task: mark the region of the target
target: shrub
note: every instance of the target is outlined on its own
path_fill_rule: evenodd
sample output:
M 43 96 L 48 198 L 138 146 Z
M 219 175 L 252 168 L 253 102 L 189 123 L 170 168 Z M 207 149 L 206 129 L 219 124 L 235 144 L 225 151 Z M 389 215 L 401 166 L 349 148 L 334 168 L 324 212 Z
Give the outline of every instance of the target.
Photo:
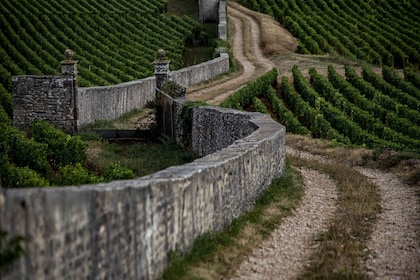
M 57 170 L 61 167 L 71 164 L 75 164 L 79 163 L 84 164 L 87 158 L 86 151 L 87 145 L 83 142 L 79 136 L 72 136 L 68 135 L 44 121 L 34 121 L 32 128 L 32 133 L 35 141 L 49 145 L 48 146 L 47 158 L 53 170 Z
M 74 165 L 68 165 L 59 168 L 59 175 L 56 180 L 56 183 L 60 185 L 79 185 L 84 184 L 97 183 L 104 180 L 100 178 L 91 173 L 86 169 L 79 163 L 78 163 Z
M 126 179 L 130 179 L 134 178 L 134 174 L 132 170 L 121 165 L 117 163 L 113 163 L 106 167 L 104 171 L 104 175 L 106 179 L 110 181 L 115 180 Z
M 2 176 L 3 180 L 4 187 L 13 188 L 22 188 L 43 187 L 50 185 L 49 181 L 43 178 L 40 174 L 33 170 L 28 167 L 17 167 L 10 165 L 3 170 L 7 170 L 6 176 Z

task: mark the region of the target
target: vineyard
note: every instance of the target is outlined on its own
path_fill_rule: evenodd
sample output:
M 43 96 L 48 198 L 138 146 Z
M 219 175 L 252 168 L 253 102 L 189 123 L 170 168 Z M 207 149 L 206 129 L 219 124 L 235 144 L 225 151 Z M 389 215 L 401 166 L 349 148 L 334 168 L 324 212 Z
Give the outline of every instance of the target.
M 400 1 L 396 0 L 384 1 L 380 0 L 370 1 L 357 0 L 353 1 L 337 0 L 316 1 L 312 0 L 240 0 L 241 4 L 251 9 L 271 15 L 287 28 L 299 41 L 298 51 L 305 54 L 337 54 L 352 59 L 358 59 L 376 65 L 384 65 L 401 68 L 410 64 L 419 66 L 420 61 L 420 2 L 415 0 L 407 1 Z
M 151 76 L 153 71 L 152 62 L 156 57 L 156 51 L 163 47 L 171 61 L 171 67 L 177 69 L 183 66 L 183 53 L 186 42 L 206 34 L 201 29 L 200 23 L 188 17 L 166 16 L 167 0 L 131 1 L 127 0 L 119 1 L 115 0 L 109 1 L 100 0 L 94 1 L 56 1 L 6 0 L 0 2 L 0 97 L 11 91 L 11 75 L 36 74 L 56 74 L 60 71 L 59 62 L 64 59 L 63 53 L 65 49 L 71 48 L 75 54 L 74 59 L 79 61 L 79 86 L 107 85 L 114 84 Z
M 349 59 L 379 65 L 383 71 L 379 75 L 368 66 L 363 67 L 361 74 L 349 65 L 345 65 L 345 75 L 340 74 L 333 66 L 328 66 L 328 75 L 322 75 L 314 69 L 307 71 L 294 66 L 292 70 L 293 77 L 279 77 L 275 68 L 227 99 L 221 106 L 270 114 L 274 118 L 286 126 L 288 132 L 328 139 L 336 143 L 419 152 L 420 148 L 420 80 L 418 69 L 420 62 L 420 4 L 416 1 L 358 1 L 330 0 L 324 1 L 242 0 L 243 4 L 256 10 L 270 14 L 291 31 L 299 40 L 298 51 L 302 53 L 341 55 Z M 0 2 L 0 127 L 0 147 L 1 151 L 0 176 L 15 181 L 3 182 L 3 186 L 14 186 L 21 181 L 31 185 L 45 185 L 45 178 L 55 173 L 63 173 L 65 166 L 72 165 L 77 172 L 85 174 L 87 182 L 92 179 L 84 168 L 83 144 L 78 136 L 69 138 L 50 127 L 33 127 L 34 133 L 39 130 L 39 137 L 27 138 L 24 132 L 16 130 L 11 123 L 12 110 L 11 79 L 12 75 L 35 74 L 57 74 L 64 49 L 71 48 L 75 53 L 74 59 L 79 60 L 79 86 L 108 85 L 128 81 L 152 75 L 152 62 L 155 58 L 157 49 L 164 47 L 171 60 L 171 68 L 180 68 L 186 42 L 200 40 L 207 36 L 199 23 L 187 17 L 165 16 L 168 0 L 128 1 L 107 1 L 99 0 L 82 3 L 72 0 L 61 3 L 57 1 L 4 0 Z M 47 140 L 56 141 L 56 150 L 68 151 L 68 156 L 63 159 L 50 149 L 53 145 Z M 397 72 L 395 68 L 403 68 L 403 74 Z M 55 185 L 54 178 L 48 178 Z
M 373 73 L 371 69 L 364 66 L 360 77 L 351 66 L 345 65 L 345 77 L 340 76 L 332 66 L 328 66 L 328 77 L 323 77 L 314 69 L 309 70 L 310 79 L 308 81 L 297 66 L 293 67 L 293 82 L 284 76 L 278 84 L 277 72 L 275 68 L 225 100 L 220 106 L 242 110 L 257 111 L 263 113 L 270 113 L 274 119 L 285 125 L 290 133 L 303 134 L 309 134 L 314 137 L 328 139 L 337 143 L 362 146 L 378 149 L 389 148 L 397 150 L 420 151 L 420 100 L 415 96 L 420 90 L 397 76 L 394 70 L 388 67 L 383 67 L 383 76 L 387 77 L 388 81 Z M 409 87 L 413 92 L 413 96 L 403 90 Z
M 69 48 L 75 52 L 74 59 L 79 61 L 78 70 L 78 85 L 84 87 L 98 85 L 110 85 L 142 78 L 153 75 L 153 63 L 158 49 L 164 48 L 171 62 L 171 69 L 177 69 L 182 67 L 185 46 L 208 39 L 208 35 L 204 30 L 201 23 L 186 16 L 166 15 L 168 0 L 129 1 L 129 0 L 63 1 L 0 0 L 0 177 L 0 187 L 29 187 L 94 182 L 105 179 L 95 176 L 86 170 L 86 144 L 77 136 L 70 137 L 57 129 L 42 123 L 34 124 L 30 139 L 25 133 L 14 128 L 11 119 L 13 110 L 11 92 L 13 75 L 59 74 L 64 51 Z M 114 179 L 121 175 L 131 175 L 124 167 L 112 165 L 110 176 Z

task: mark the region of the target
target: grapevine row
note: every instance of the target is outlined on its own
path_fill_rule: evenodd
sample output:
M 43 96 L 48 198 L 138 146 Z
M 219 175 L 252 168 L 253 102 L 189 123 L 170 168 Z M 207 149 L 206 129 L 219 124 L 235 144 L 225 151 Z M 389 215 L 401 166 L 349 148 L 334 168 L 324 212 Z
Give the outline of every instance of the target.
M 375 118 L 367 112 L 357 107 L 346 99 L 327 81 L 313 69 L 310 70 L 311 81 L 313 88 L 335 107 L 345 113 L 348 118 L 353 121 L 362 129 L 385 140 L 386 140 L 403 144 L 409 147 L 415 147 L 417 144 L 420 148 L 420 142 L 416 139 L 420 139 L 420 129 L 415 130 L 412 138 L 408 137 L 412 135 L 405 135 L 390 128 L 384 125 L 379 119 Z
M 369 83 L 362 78 L 358 76 L 354 69 L 348 65 L 345 65 L 345 73 L 347 80 L 363 94 L 368 98 L 376 102 L 386 109 L 395 112 L 399 117 L 404 118 L 411 120 L 417 127 L 420 123 L 420 112 L 411 109 L 406 105 L 400 103 L 394 99 L 384 94 L 376 89 Z
M 420 89 L 415 87 L 413 84 L 404 80 L 397 75 L 394 69 L 390 67 L 384 66 L 382 69 L 382 76 L 385 81 L 406 93 L 410 94 L 410 95 L 418 100 L 420 100 Z
M 328 68 L 328 79 L 331 84 L 351 103 L 363 110 L 368 112 L 374 117 L 380 120 L 384 124 L 389 127 L 406 135 L 414 136 L 418 134 L 419 127 L 415 125 L 409 120 L 398 116 L 393 112 L 385 109 L 375 102 L 360 93 L 360 91 L 347 81 L 343 77 L 337 73 L 331 65 Z
M 391 141 L 386 141 L 360 128 L 358 124 L 351 120 L 340 110 L 332 105 L 323 98 L 319 96 L 317 92 L 312 88 L 303 76 L 298 68 L 294 66 L 292 71 L 293 71 L 294 84 L 299 93 L 302 97 L 305 100 L 314 108 L 324 115 L 325 119 L 329 121 L 332 127 L 333 127 L 342 134 L 348 137 L 353 144 L 364 145 L 371 148 L 377 146 L 397 148 L 398 144 Z
M 310 130 L 313 137 L 319 138 L 323 138 L 336 141 L 341 143 L 350 144 L 351 142 L 348 137 L 344 136 L 331 126 L 331 124 L 325 119 L 321 113 L 314 108 L 309 105 L 296 91 L 294 87 L 289 82 L 287 77 L 283 77 L 281 81 L 280 87 L 282 96 L 289 109 L 290 109 L 297 118 L 301 124 Z
M 13 61 L 12 66 L 8 67 L 8 76 L 20 74 L 49 74 L 58 72 L 58 63 L 63 57 L 62 53 L 67 48 L 72 48 L 75 52 L 75 59 L 80 60 L 79 67 L 80 85 L 105 85 L 145 77 L 152 74 L 151 63 L 155 58 L 156 49 L 164 47 L 172 60 L 171 68 L 178 68 L 182 66 L 183 44 L 188 37 L 194 36 L 200 32 L 198 23 L 186 17 L 181 18 L 173 16 L 168 18 L 160 14 L 166 10 L 167 1 L 151 0 L 134 2 L 130 1 L 91 1 L 82 5 L 77 1 L 68 1 L 61 3 L 57 1 L 36 1 L 32 3 L 27 0 L 17 1 L 5 0 L 0 3 L 0 46 L 4 51 L 1 55 L 9 57 L 2 61 Z M 16 67 L 23 71 L 13 71 Z M 10 92 L 10 86 L 5 86 Z
M 289 1 L 279 0 L 243 0 L 240 2 L 252 9 L 271 14 L 288 28 L 299 40 L 299 52 L 321 54 L 325 52 L 331 53 L 333 49 L 338 53 L 353 58 L 354 56 L 373 64 L 403 67 L 409 64 L 420 64 L 420 37 L 419 26 L 414 17 L 406 17 L 402 20 L 397 19 L 409 11 L 406 5 L 393 5 L 387 4 L 383 5 L 375 2 L 335 0 L 321 1 L 307 0 L 293 0 Z M 416 12 L 420 12 L 418 6 L 414 5 L 415 0 L 410 0 L 410 4 Z

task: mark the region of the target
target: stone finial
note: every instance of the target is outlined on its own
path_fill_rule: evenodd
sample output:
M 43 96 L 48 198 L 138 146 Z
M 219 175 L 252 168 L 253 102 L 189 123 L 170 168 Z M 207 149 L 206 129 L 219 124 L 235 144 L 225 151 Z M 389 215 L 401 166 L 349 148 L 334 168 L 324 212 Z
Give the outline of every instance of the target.
M 77 60 L 73 60 L 73 51 L 70 49 L 66 49 L 64 52 L 65 60 L 61 61 L 61 74 L 64 75 L 77 75 L 77 65 L 78 61 Z
M 70 49 L 66 49 L 64 52 L 64 56 L 65 56 L 67 60 L 72 60 L 73 56 L 73 51 Z
M 160 60 L 164 60 L 165 56 L 166 56 L 166 52 L 162 49 L 159 49 L 157 53 L 157 58 Z

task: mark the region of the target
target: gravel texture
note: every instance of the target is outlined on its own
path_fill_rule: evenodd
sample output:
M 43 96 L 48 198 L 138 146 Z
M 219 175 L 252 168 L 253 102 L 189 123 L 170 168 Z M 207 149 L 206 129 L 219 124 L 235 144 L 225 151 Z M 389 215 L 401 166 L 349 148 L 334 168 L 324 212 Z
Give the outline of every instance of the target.
M 371 239 L 368 243 L 369 253 L 369 257 L 366 263 L 368 270 L 368 274 L 374 279 L 420 279 L 420 248 L 419 244 L 420 228 L 420 210 L 418 196 L 416 196 L 415 190 L 402 183 L 394 174 L 366 168 L 359 167 L 356 170 L 367 177 L 375 184 L 379 187 L 381 196 L 381 206 L 382 210 L 373 232 Z
M 310 264 L 308 260 L 311 255 L 317 247 L 317 245 L 314 239 L 320 233 L 328 229 L 329 222 L 335 213 L 337 196 L 335 182 L 326 175 L 314 170 L 310 170 L 305 168 L 298 169 L 304 177 L 305 193 L 301 203 L 292 215 L 285 218 L 281 225 L 273 232 L 271 236 L 252 252 L 239 267 L 235 275 L 232 279 L 295 279 L 304 268 Z

